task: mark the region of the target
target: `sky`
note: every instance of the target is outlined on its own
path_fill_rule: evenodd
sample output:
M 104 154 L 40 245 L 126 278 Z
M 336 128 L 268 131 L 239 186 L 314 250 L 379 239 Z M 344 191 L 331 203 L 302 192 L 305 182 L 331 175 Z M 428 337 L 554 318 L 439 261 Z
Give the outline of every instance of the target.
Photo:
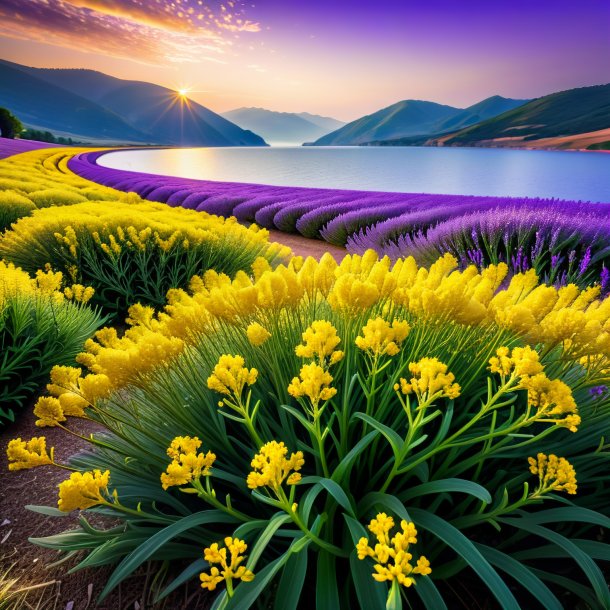
M 0 0 L 0 58 L 37 67 L 90 68 L 121 78 L 143 80 L 176 89 L 189 89 L 188 96 L 218 113 L 247 105 L 289 112 L 307 111 L 349 121 L 404 99 L 421 99 L 463 107 L 495 94 L 516 98 L 531 98 L 570 88 L 610 82 L 610 0 L 420 0 L 249 0 Z

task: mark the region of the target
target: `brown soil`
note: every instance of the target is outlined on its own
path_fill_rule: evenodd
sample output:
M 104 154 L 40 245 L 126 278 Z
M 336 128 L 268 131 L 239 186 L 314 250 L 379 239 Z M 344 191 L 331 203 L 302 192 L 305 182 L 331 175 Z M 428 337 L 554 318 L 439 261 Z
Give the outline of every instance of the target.
M 81 610 L 96 608 L 100 610 L 140 610 L 153 608 L 150 582 L 156 575 L 159 566 L 150 565 L 123 583 L 100 605 L 94 604 L 111 572 L 111 568 L 84 570 L 68 575 L 67 570 L 78 562 L 73 559 L 54 568 L 48 566 L 59 559 L 57 552 L 29 543 L 28 538 L 52 535 L 76 526 L 78 513 L 67 515 L 64 519 L 49 517 L 24 509 L 27 504 L 57 506 L 57 485 L 68 476 L 66 471 L 49 466 L 10 472 L 7 467 L 6 448 L 12 438 L 28 439 L 34 436 L 46 435 L 48 447 L 55 446 L 55 459 L 59 462 L 88 447 L 88 443 L 57 428 L 37 428 L 31 406 L 17 414 L 17 421 L 0 431 L 0 555 L 0 574 L 10 567 L 10 579 L 19 578 L 17 588 L 37 587 L 19 607 L 24 609 L 51 610 Z M 205 597 L 196 582 L 157 607 L 169 610 L 205 608 Z M 95 423 L 74 418 L 70 420 L 71 428 L 85 436 L 100 429 Z M 107 519 L 94 522 L 97 527 L 111 526 Z
M 282 232 L 283 231 L 269 229 L 269 240 L 273 242 L 277 242 L 290 247 L 295 255 L 304 257 L 311 256 L 319 260 L 325 252 L 329 252 L 336 260 L 340 261 L 348 253 L 344 247 L 336 246 L 320 240 L 308 238 L 301 235 Z

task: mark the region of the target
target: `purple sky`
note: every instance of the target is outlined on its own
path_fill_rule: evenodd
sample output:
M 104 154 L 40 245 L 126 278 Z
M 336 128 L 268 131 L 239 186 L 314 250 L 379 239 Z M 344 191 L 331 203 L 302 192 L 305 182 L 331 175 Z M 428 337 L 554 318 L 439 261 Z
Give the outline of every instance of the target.
M 610 82 L 610 0 L 501 1 L 459 0 L 410 1 L 384 0 L 377 2 L 323 0 L 213 0 L 0 0 L 0 58 L 43 67 L 88 67 L 120 77 L 147 80 L 174 88 L 191 88 L 191 97 L 219 112 L 240 106 L 260 106 L 275 110 L 315 112 L 349 120 L 407 98 L 425 99 L 464 107 L 492 94 L 523 98 L 535 97 L 566 88 Z

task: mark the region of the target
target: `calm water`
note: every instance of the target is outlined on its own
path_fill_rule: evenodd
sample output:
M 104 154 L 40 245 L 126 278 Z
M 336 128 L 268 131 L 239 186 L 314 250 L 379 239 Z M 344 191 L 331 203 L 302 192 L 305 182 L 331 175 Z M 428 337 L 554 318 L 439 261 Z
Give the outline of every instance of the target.
M 610 203 L 610 154 L 554 151 L 537 151 L 501 149 L 396 147 L 283 147 L 279 148 L 208 148 L 120 151 L 101 156 L 98 163 L 108 167 L 189 178 L 277 185 L 388 191 L 507 196 L 552 197 Z

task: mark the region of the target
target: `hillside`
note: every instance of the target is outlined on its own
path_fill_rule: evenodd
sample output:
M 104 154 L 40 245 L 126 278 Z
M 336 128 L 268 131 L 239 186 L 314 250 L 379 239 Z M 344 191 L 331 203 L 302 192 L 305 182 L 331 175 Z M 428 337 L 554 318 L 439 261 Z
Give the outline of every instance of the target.
M 37 78 L 0 60 L 0 106 L 8 108 L 16 114 L 26 126 L 50 130 L 57 134 L 76 135 L 83 138 L 96 138 L 103 141 L 147 142 L 146 135 L 112 111 L 71 92 Z
M 464 109 L 457 108 L 426 101 L 412 100 L 405 100 L 354 121 L 314 142 L 315 145 L 359 145 L 364 144 L 383 145 L 400 139 L 407 143 L 413 142 L 420 143 L 422 135 L 428 137 L 434 134 L 441 134 L 474 124 L 482 120 L 495 116 L 524 103 L 528 100 L 518 100 L 493 96 Z
M 260 146 L 266 144 L 261 137 L 240 127 L 192 100 L 185 101 L 179 98 L 173 90 L 150 83 L 124 80 L 91 70 L 29 68 L 0 60 L 0 101 L 9 100 L 5 104 L 21 117 L 26 125 L 91 139 L 189 146 Z M 111 130 L 99 117 L 100 112 L 117 123 Z M 20 80 L 29 83 L 28 91 L 24 94 L 19 85 Z M 10 83 L 3 77 L 5 73 L 13 75 Z M 52 112 L 56 107 L 61 109 L 62 113 Z M 90 109 L 88 113 L 83 112 L 82 108 Z
M 267 141 L 271 143 L 298 144 L 316 139 L 329 132 L 341 127 L 345 124 L 332 118 L 303 113 L 278 112 L 260 108 L 239 108 L 221 114 L 222 116 L 243 128 L 259 134 Z
M 432 144 L 451 146 L 483 146 L 487 145 L 508 146 L 522 146 L 567 147 L 586 136 L 590 144 L 610 139 L 607 132 L 610 127 L 610 84 L 579 88 L 551 94 L 531 101 L 526 104 L 495 117 L 432 141 Z M 562 142 L 552 142 L 558 138 Z

